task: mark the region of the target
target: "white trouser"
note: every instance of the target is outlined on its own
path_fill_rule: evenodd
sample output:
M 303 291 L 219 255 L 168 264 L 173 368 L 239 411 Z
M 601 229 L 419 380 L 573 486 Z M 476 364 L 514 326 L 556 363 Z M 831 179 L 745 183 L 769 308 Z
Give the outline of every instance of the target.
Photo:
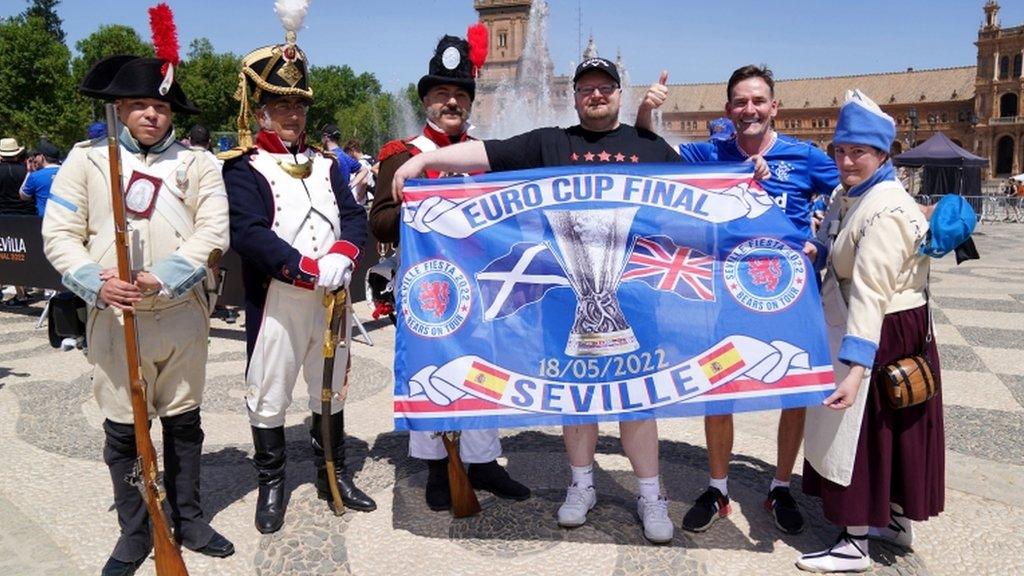
M 464 463 L 485 463 L 494 460 L 501 455 L 501 446 L 498 434 L 498 429 L 461 430 L 460 441 L 460 457 Z M 439 460 L 445 458 L 447 454 L 440 437 L 434 437 L 432 432 L 411 431 L 409 438 L 409 455 L 414 458 L 426 460 Z
M 247 393 L 246 398 L 251 425 L 258 428 L 275 428 L 285 425 L 285 413 L 292 400 L 292 393 L 300 368 L 307 385 L 310 411 L 320 414 L 323 371 L 323 344 L 325 312 L 323 305 L 324 289 L 308 290 L 273 280 L 269 286 L 259 333 L 256 340 L 246 376 Z M 333 392 L 331 414 L 340 412 L 345 404 L 343 390 L 346 356 L 344 348 L 337 348 L 332 385 Z

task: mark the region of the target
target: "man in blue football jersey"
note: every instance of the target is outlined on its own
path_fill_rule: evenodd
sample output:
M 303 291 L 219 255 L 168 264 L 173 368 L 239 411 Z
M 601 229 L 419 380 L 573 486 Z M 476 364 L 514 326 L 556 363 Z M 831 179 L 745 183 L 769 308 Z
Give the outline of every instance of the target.
M 839 182 L 837 169 L 832 159 L 811 144 L 775 132 L 771 123 L 777 114 L 779 105 L 775 98 L 772 72 L 765 67 L 747 65 L 734 71 L 728 82 L 725 114 L 735 126 L 736 134 L 732 138 L 680 144 L 679 150 L 682 161 L 688 163 L 731 161 L 741 162 L 759 156 L 766 160 L 771 176 L 760 183 L 785 212 L 791 223 L 807 237 L 811 238 L 811 208 L 815 194 L 829 195 Z M 683 518 L 683 529 L 696 532 L 707 530 L 717 519 L 728 515 L 731 511 L 727 484 L 728 468 L 733 442 L 733 417 L 729 414 L 704 417 L 710 472 L 710 485 Z M 803 518 L 789 491 L 790 476 L 802 441 L 805 409 L 782 409 L 777 436 L 777 466 L 765 506 L 773 515 L 776 525 L 786 533 L 797 533 L 803 530 Z M 663 104 L 667 96 L 667 73 L 663 72 L 659 81 L 650 87 L 638 111 L 637 127 L 649 127 L 651 111 Z M 807 241 L 804 252 L 814 261 L 816 253 L 815 246 Z

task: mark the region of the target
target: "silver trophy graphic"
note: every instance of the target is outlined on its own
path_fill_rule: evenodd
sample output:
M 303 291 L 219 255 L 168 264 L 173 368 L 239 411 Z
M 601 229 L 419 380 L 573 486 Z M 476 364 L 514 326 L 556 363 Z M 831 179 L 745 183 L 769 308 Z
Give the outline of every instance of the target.
M 562 264 L 577 298 L 575 317 L 564 352 L 571 356 L 606 356 L 630 352 L 638 349 L 639 345 L 633 331 L 625 319 L 616 296 L 616 291 L 624 269 L 628 234 L 638 207 L 577 211 L 573 210 L 547 211 L 545 215 L 552 228 L 561 257 Z

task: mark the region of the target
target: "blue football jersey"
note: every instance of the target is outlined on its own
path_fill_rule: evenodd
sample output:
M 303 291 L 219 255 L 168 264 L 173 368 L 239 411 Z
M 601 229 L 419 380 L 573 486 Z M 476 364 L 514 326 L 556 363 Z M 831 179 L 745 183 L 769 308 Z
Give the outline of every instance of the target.
M 839 182 L 838 171 L 834 162 L 826 153 L 810 144 L 778 133 L 776 141 L 763 155 L 771 171 L 771 177 L 760 184 L 784 211 L 792 223 L 810 239 L 811 205 L 815 194 L 830 195 Z M 736 139 L 731 139 L 679 144 L 679 152 L 683 163 L 715 162 L 744 162 L 750 157 L 738 147 Z

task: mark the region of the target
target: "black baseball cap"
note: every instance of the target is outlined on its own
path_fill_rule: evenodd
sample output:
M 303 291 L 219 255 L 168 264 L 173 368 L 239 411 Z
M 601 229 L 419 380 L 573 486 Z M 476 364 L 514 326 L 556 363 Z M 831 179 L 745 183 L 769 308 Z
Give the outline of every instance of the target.
M 334 124 L 326 124 L 321 131 L 321 135 L 332 139 L 336 141 L 340 140 L 341 136 L 340 129 Z
M 590 71 L 598 71 L 603 72 L 612 78 L 617 85 L 621 85 L 619 74 L 616 65 L 612 62 L 604 58 L 597 57 L 587 59 L 580 63 L 577 67 L 573 76 L 574 85 L 582 75 Z

